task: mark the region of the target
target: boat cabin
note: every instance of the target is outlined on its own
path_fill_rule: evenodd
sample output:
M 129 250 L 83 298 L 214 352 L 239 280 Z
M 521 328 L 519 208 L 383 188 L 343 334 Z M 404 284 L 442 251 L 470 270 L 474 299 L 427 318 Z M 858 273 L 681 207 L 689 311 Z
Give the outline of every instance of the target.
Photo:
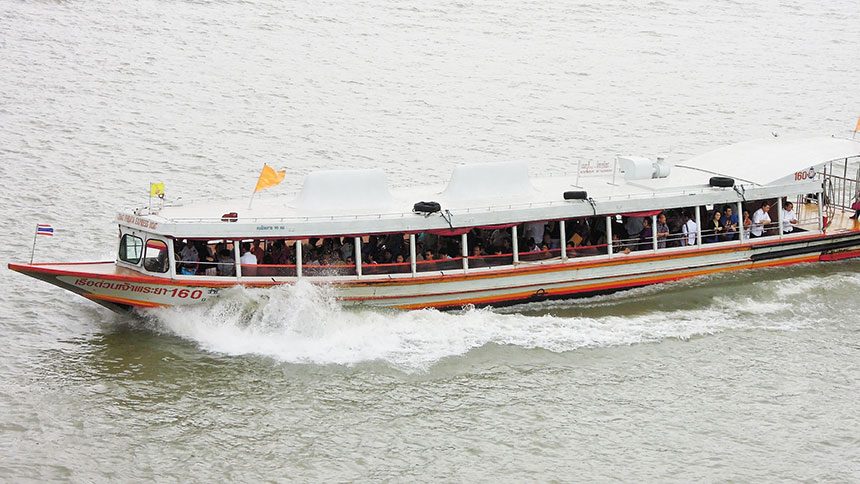
M 647 254 L 762 243 L 823 233 L 833 224 L 834 217 L 850 208 L 858 188 L 860 143 L 845 139 L 823 137 L 799 139 L 772 138 L 736 144 L 672 165 L 664 160 L 628 157 L 578 166 L 572 173 L 548 177 L 530 177 L 526 162 L 463 165 L 455 168 L 447 185 L 391 188 L 382 170 L 337 170 L 307 174 L 300 192 L 288 197 L 260 197 L 250 209 L 246 199 L 175 205 L 123 212 L 117 218 L 120 230 L 117 265 L 153 276 L 178 279 L 257 280 L 287 280 L 306 277 L 325 282 L 369 278 L 404 278 L 514 269 L 525 265 L 546 264 L 599 263 Z

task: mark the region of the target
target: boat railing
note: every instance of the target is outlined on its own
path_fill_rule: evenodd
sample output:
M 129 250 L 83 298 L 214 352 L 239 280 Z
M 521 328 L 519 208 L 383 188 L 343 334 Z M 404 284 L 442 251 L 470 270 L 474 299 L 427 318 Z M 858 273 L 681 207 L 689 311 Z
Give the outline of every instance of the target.
M 233 261 L 227 262 L 190 261 L 184 261 L 178 260 L 176 264 L 176 273 L 182 275 L 228 276 L 235 276 L 235 264 Z
M 823 179 L 828 188 L 828 195 L 827 204 L 843 210 L 849 210 L 854 200 L 860 193 L 860 157 L 853 157 L 840 160 L 835 160 L 825 164 L 823 173 L 819 174 Z
M 454 258 L 438 259 L 432 260 L 416 261 L 416 268 L 417 272 L 441 271 L 448 270 L 463 269 L 463 261 L 462 257 L 456 257 Z

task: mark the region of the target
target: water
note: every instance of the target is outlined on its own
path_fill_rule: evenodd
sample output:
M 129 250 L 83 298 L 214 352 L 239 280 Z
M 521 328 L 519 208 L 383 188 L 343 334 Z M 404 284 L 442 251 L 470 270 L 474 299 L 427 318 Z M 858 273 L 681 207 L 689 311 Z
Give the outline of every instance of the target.
M 0 365 L 0 480 L 418 480 L 505 481 L 702 480 L 860 480 L 860 337 L 856 297 L 860 289 L 860 262 L 848 262 L 718 276 L 580 301 L 488 310 L 391 312 L 341 308 L 325 289 L 305 285 L 269 290 L 239 290 L 209 306 L 116 316 L 79 297 L 1 268 L 0 324 L 4 342 Z M 263 161 L 288 169 L 288 180 L 273 193 L 296 190 L 303 174 L 320 167 L 383 167 L 396 185 L 442 181 L 457 162 L 527 159 L 534 174 L 573 171 L 578 161 L 633 153 L 676 160 L 722 144 L 763 135 L 848 133 L 859 113 L 858 4 L 659 2 L 552 3 L 548 2 L 331 3 L 229 2 L 0 2 L 0 179 L 4 179 L 2 261 L 28 259 L 35 223 L 53 223 L 58 236 L 38 240 L 36 260 L 111 259 L 114 253 L 116 208 L 145 204 L 149 181 L 165 181 L 169 197 L 188 199 L 249 194 Z

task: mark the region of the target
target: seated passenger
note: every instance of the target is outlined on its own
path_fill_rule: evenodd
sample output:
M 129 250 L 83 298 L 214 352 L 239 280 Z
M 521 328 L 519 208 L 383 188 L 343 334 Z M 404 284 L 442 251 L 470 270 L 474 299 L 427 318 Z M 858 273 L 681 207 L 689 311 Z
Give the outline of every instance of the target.
M 612 237 L 612 247 L 613 253 L 620 253 L 629 254 L 631 251 L 629 247 L 621 241 L 620 234 L 614 233 Z
M 179 266 L 179 273 L 183 275 L 192 275 L 196 274 L 198 268 L 199 256 L 197 249 L 193 244 L 183 240 L 184 245 L 180 251 L 180 261 L 182 262 Z
M 225 248 L 222 248 L 218 253 L 218 266 L 217 275 L 222 276 L 235 276 L 235 263 L 232 252 Z
M 753 214 L 752 219 L 751 233 L 752 237 L 761 237 L 765 235 L 767 229 L 766 225 L 771 223 L 769 212 L 771 206 L 769 202 L 762 202 L 761 207 Z

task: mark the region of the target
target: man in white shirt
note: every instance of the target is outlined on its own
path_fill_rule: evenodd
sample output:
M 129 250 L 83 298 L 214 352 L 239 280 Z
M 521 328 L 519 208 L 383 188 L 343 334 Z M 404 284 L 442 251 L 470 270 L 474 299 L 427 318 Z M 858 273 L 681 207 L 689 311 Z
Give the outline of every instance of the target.
M 682 226 L 682 232 L 685 237 L 681 240 L 685 246 L 692 246 L 696 245 L 697 239 L 698 227 L 697 223 L 693 220 L 688 212 L 684 213 L 685 222 Z
M 240 247 L 242 252 L 241 258 L 240 256 L 241 272 L 242 276 L 255 276 L 257 271 L 256 266 L 258 263 L 257 258 L 251 250 L 251 244 L 247 242 L 243 242 Z
M 783 227 L 783 233 L 789 233 L 795 230 L 794 224 L 795 226 L 798 222 L 796 215 L 793 209 L 793 203 L 786 201 L 783 207 L 782 219 Z
M 764 235 L 765 225 L 771 223 L 769 212 L 771 206 L 769 202 L 763 202 L 760 208 L 754 213 L 752 218 L 751 233 L 752 237 L 760 237 Z

